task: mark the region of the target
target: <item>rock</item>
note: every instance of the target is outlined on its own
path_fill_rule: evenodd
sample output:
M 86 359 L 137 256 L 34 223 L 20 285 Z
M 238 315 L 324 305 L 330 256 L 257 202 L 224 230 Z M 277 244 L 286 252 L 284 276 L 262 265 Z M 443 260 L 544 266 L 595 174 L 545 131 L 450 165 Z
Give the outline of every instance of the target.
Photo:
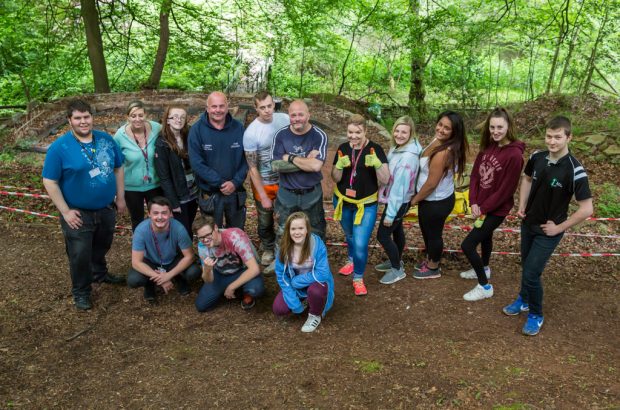
M 620 147 L 617 145 L 611 145 L 603 151 L 605 155 L 612 156 L 620 155 Z
M 389 141 L 391 137 L 391 134 L 386 130 L 384 129 L 379 131 L 379 134 L 384 137 L 387 141 Z
M 597 146 L 598 145 L 602 144 L 606 140 L 607 136 L 599 134 L 594 134 L 589 136 L 586 140 L 586 143 Z

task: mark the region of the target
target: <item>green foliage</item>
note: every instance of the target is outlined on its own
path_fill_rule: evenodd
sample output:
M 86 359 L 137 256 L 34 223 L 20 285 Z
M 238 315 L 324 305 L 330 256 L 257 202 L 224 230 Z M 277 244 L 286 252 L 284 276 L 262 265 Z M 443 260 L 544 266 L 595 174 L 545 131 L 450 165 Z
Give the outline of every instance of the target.
M 595 212 L 598 217 L 614 217 L 612 218 L 620 217 L 620 188 L 614 184 L 606 182 L 601 185 L 593 186 L 594 196 L 597 198 L 594 204 Z
M 368 361 L 364 360 L 356 360 L 353 362 L 357 365 L 359 370 L 365 373 L 374 373 L 378 372 L 382 370 L 383 366 L 380 362 L 373 360 Z

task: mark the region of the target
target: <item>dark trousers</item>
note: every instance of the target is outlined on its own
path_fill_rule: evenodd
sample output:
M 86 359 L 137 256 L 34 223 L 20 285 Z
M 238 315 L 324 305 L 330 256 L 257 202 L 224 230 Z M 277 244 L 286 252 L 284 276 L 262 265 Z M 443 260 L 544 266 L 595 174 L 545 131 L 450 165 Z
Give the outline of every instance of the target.
M 212 214 L 207 214 L 213 217 L 218 227 L 223 228 L 235 227 L 244 230 L 244 228 L 246 217 L 246 207 L 245 202 L 248 194 L 244 191 L 238 191 L 229 195 L 225 195 L 218 193 L 213 194 L 215 197 L 214 210 Z
M 400 265 L 406 241 L 403 225 L 403 219 L 410 207 L 410 202 L 405 202 L 399 209 L 390 227 L 382 225 L 386 215 L 387 205 L 384 210 L 380 220 L 379 226 L 377 232 L 377 238 L 384 249 L 389 259 L 393 269 L 400 269 L 401 265 Z
M 455 197 L 453 193 L 450 197 L 437 201 L 421 201 L 418 206 L 418 220 L 424 241 L 426 252 L 430 261 L 435 262 L 439 262 L 443 251 L 443 233 L 445 221 L 450 214 L 454 207 L 455 201 Z
M 245 271 L 244 267 L 235 273 L 223 275 L 214 269 L 213 274 L 213 282 L 205 282 L 201 288 L 195 302 L 195 306 L 199 312 L 204 312 L 213 308 L 218 304 L 219 300 L 224 294 L 226 288 L 240 276 Z M 262 274 L 260 274 L 241 286 L 240 288 L 243 294 L 248 294 L 255 298 L 262 296 L 265 290 Z
M 275 246 L 276 233 L 274 226 L 274 212 L 273 208 L 268 210 L 262 207 L 261 201 L 255 201 L 258 219 L 258 224 L 257 228 L 259 237 L 263 251 L 266 250 L 274 250 Z
M 60 221 L 65 241 L 66 252 L 68 257 L 72 284 L 72 293 L 74 297 L 90 297 L 92 281 L 101 282 L 107 273 L 107 266 L 105 257 L 112 244 L 116 220 L 116 212 L 112 205 L 96 211 L 78 209 L 81 215 L 82 227 L 75 229 L 70 228 L 61 216 Z
M 157 196 L 163 196 L 163 191 L 158 187 L 144 192 L 138 191 L 125 191 L 125 199 L 127 208 L 131 217 L 132 231 L 134 231 L 137 225 L 144 220 L 145 210 L 145 201 L 148 203 L 151 199 Z
M 132 288 L 145 287 L 155 289 L 155 283 L 147 276 L 139 272 L 132 267 L 129 271 L 127 278 L 127 283 L 128 287 Z M 174 277 L 172 281 L 176 285 L 180 282 L 185 281 L 186 284 L 199 278 L 202 272 L 200 266 L 196 263 L 192 263 L 191 265 L 179 274 Z M 179 263 L 183 256 L 179 255 L 172 263 L 162 266 L 166 271 L 170 271 Z M 157 269 L 159 265 L 145 258 L 144 262 L 152 268 Z
M 529 304 L 530 313 L 538 315 L 542 315 L 543 288 L 541 278 L 542 273 L 550 257 L 563 237 L 563 233 L 553 236 L 547 236 L 534 230 L 526 224 L 522 222 L 521 227 L 521 245 L 522 275 L 520 295 L 523 301 Z
M 461 248 L 477 275 L 479 284 L 485 286 L 488 282 L 484 269 L 484 267 L 489 265 L 490 258 L 493 246 L 493 236 L 494 230 L 501 225 L 505 218 L 500 216 L 491 215 L 487 215 L 481 227 L 472 229 L 462 243 Z M 477 248 L 480 243 L 481 249 L 481 256 L 477 253 Z
M 198 203 L 196 199 L 195 199 L 186 203 L 180 204 L 181 211 L 180 213 L 174 212 L 174 218 L 183 224 L 191 238 L 193 237 L 192 226 L 194 219 L 195 219 L 198 207 Z
M 320 236 L 325 242 L 326 224 L 323 205 L 323 194 L 320 182 L 309 192 L 302 194 L 296 194 L 280 186 L 274 206 L 277 219 L 278 227 L 276 233 L 276 242 L 278 245 L 282 235 L 286 221 L 289 215 L 300 210 L 308 215 L 313 232 Z

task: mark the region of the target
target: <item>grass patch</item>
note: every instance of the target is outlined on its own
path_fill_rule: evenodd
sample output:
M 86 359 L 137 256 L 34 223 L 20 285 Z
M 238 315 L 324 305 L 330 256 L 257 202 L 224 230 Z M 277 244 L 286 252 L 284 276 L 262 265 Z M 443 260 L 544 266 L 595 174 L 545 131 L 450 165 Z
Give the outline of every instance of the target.
M 378 372 L 382 370 L 383 366 L 380 362 L 373 360 L 369 361 L 361 360 L 357 360 L 353 362 L 357 365 L 359 370 L 365 373 L 374 373 Z
M 614 184 L 606 182 L 601 185 L 597 185 L 592 188 L 594 196 L 596 200 L 594 204 L 595 210 L 596 217 L 620 217 L 620 188 Z

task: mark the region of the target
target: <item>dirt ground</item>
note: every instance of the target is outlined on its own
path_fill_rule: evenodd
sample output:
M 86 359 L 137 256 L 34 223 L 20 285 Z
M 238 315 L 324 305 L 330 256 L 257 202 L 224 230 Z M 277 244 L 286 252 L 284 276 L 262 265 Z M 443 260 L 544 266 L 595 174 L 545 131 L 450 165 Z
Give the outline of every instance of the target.
M 476 284 L 458 277 L 458 273 L 469 268 L 461 254 L 445 254 L 442 279 L 420 281 L 409 277 L 391 286 L 381 285 L 373 266 L 383 260 L 382 251 L 371 246 L 366 278 L 369 294 L 365 297 L 354 297 L 350 278 L 337 276 L 335 305 L 313 335 L 299 332 L 306 315 L 279 320 L 271 313 L 271 304 L 279 288 L 273 276 L 266 277 L 267 293 L 250 312 L 241 310 L 238 300 L 222 303 L 216 310 L 200 315 L 192 304 L 201 283 L 194 283 L 192 296 L 160 295 L 156 306 L 143 302 L 142 291 L 104 284 L 94 290 L 94 310 L 78 313 L 73 306 L 64 244 L 58 223 L 52 220 L 2 211 L 0 215 L 0 359 L 0 407 L 33 408 L 507 408 L 620 408 L 620 298 L 620 263 L 618 257 L 553 257 L 544 272 L 545 298 L 545 323 L 538 337 L 525 337 L 521 333 L 524 317 L 506 317 L 500 309 L 517 295 L 520 278 L 519 256 L 494 255 L 491 261 L 495 297 L 483 301 L 466 303 L 461 296 Z M 557 252 L 620 252 L 619 239 L 566 236 Z M 39 166 L 0 166 L 0 184 L 41 188 Z M 111 273 L 125 274 L 130 264 L 130 234 L 119 230 L 108 258 Z M 28 198 L 0 197 L 2 205 L 44 212 L 54 211 L 47 201 Z M 592 164 L 587 168 L 593 182 L 618 182 L 618 169 L 604 164 Z M 586 223 L 577 232 L 618 235 L 620 222 Z M 518 234 L 498 231 L 495 251 L 518 251 Z M 346 248 L 329 246 L 330 264 L 335 273 L 346 260 Z M 465 234 L 460 229 L 445 230 L 446 248 L 457 249 Z M 414 224 L 407 230 L 408 246 L 421 247 L 420 231 Z M 328 238 L 335 242 L 343 239 L 339 225 L 329 222 Z M 407 250 L 404 263 L 409 274 L 420 255 Z M 256 240 L 255 220 L 248 216 L 247 233 Z M 465 220 L 452 220 L 449 225 L 471 224 Z M 517 221 L 507 221 L 504 227 L 517 227 Z M 128 225 L 127 215 L 118 223 Z

